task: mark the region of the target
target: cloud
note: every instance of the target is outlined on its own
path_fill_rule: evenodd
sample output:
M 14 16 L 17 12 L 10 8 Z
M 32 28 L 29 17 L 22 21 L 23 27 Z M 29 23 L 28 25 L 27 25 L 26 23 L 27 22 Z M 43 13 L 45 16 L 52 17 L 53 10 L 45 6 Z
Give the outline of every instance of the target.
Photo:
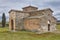
M 60 19 L 60 18 L 59 18 L 60 16 L 60 15 L 58 15 L 56 14 L 60 14 L 60 0 L 0 0 L 0 16 L 1 16 L 3 12 L 5 13 L 8 20 L 9 16 L 9 12 L 8 14 L 9 10 L 13 9 L 20 10 L 21 8 L 29 5 L 36 6 L 40 9 L 46 8 L 50 8 L 54 11 L 53 15 L 58 18 L 57 19 L 59 19 Z M 58 17 L 57 16 L 59 16 L 59 17 Z

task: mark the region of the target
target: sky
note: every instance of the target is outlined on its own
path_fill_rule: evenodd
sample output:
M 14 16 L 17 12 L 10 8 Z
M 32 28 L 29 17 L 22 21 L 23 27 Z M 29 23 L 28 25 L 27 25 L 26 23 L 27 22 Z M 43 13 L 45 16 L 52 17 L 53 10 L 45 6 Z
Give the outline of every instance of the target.
M 1 22 L 2 13 L 5 13 L 7 22 L 9 19 L 9 13 L 8 12 L 12 9 L 18 10 L 22 10 L 23 7 L 31 5 L 31 6 L 35 6 L 39 8 L 40 9 L 51 8 L 54 12 L 53 11 L 53 16 L 57 18 L 59 21 L 60 19 L 60 0 L 0 0 L 0 20 Z

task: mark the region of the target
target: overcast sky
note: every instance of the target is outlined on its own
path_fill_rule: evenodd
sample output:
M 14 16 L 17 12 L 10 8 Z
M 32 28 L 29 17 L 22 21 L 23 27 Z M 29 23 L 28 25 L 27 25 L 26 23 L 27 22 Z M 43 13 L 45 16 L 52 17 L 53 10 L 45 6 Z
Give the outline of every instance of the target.
M 59 20 L 60 20 L 60 0 L 0 0 L 0 21 L 1 19 L 1 18 L 3 11 L 6 15 L 8 21 L 9 16 L 9 12 L 8 14 L 9 10 L 13 9 L 18 10 L 22 10 L 20 9 L 26 6 L 29 6 L 30 5 L 38 7 L 39 9 L 50 8 L 54 11 L 53 15 Z

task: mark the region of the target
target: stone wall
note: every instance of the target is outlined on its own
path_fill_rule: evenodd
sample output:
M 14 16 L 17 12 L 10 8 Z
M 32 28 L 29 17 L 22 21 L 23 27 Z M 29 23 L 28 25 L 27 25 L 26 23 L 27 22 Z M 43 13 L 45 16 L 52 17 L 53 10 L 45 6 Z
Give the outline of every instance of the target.
M 23 29 L 33 31 L 38 31 L 47 32 L 48 30 L 48 23 L 47 23 L 50 19 L 50 31 L 54 31 L 56 28 L 55 29 L 56 24 L 56 20 L 52 17 L 52 12 L 49 10 L 36 11 L 32 11 L 32 10 L 36 10 L 35 9 L 27 8 L 29 9 L 24 9 L 21 13 L 20 11 L 18 12 L 19 11 L 14 11 L 10 12 L 9 17 L 9 27 L 10 31 L 12 27 L 11 24 L 11 20 L 13 20 L 13 30 L 22 30 Z M 43 15 L 45 16 L 40 18 L 39 16 L 43 16 Z M 32 12 L 25 12 L 26 11 L 31 11 Z M 33 18 L 29 18 L 29 17 L 33 17 Z M 34 18 L 35 16 L 36 18 Z M 37 17 L 37 16 L 38 16 L 39 17 Z M 24 10 L 25 10 L 25 11 L 24 11 Z
M 40 19 L 36 18 L 27 18 L 29 19 L 24 19 L 24 26 L 25 30 L 37 31 L 39 31 L 37 30 L 41 27 L 40 23 Z
M 9 30 L 11 30 L 12 28 L 12 24 L 11 26 L 12 22 L 13 21 L 13 30 L 15 30 L 15 12 L 11 12 L 10 14 L 9 12 Z
M 16 29 L 20 29 L 19 30 L 23 29 L 23 19 L 29 16 L 29 14 L 27 13 L 20 13 L 22 12 L 18 13 L 17 11 L 16 16 L 16 20 L 15 18 L 16 22 L 15 20 L 16 24 Z
M 33 7 L 29 6 L 30 7 L 23 8 L 23 11 L 29 12 L 33 11 L 37 11 L 38 8 Z
M 30 14 L 29 12 L 30 16 L 40 16 L 44 15 L 42 12 L 38 11 L 34 12 L 30 12 Z

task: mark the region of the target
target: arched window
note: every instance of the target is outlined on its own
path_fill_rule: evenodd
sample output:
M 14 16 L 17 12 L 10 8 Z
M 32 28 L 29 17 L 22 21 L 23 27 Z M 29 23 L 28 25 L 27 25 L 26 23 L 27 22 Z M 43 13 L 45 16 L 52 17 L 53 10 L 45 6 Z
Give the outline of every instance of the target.
M 48 31 L 50 31 L 50 22 L 52 21 L 48 20 Z
M 48 20 L 48 24 L 52 23 L 50 22 L 52 21 Z

